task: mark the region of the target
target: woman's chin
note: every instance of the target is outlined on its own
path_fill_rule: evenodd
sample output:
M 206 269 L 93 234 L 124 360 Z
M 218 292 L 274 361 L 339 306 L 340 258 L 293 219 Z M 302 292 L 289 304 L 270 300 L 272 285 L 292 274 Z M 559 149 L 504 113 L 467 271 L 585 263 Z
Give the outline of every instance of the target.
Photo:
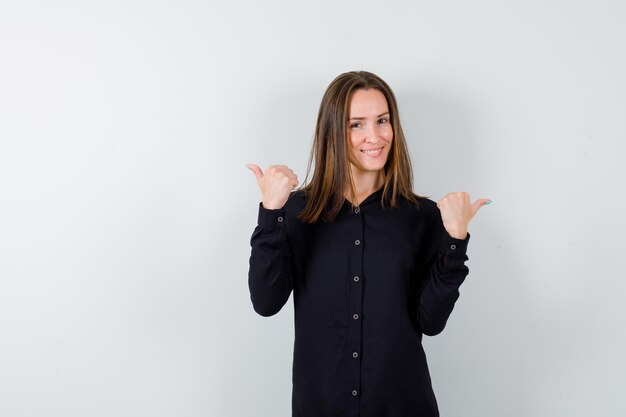
M 362 164 L 356 168 L 363 173 L 368 172 L 377 172 L 383 169 L 385 164 L 381 162 L 381 163 L 374 164 L 368 163 L 370 164 Z

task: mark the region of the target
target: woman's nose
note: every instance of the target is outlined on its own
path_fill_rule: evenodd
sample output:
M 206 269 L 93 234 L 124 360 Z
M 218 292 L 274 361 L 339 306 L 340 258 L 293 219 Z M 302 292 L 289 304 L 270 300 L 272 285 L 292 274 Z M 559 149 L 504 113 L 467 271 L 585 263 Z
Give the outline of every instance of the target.
M 375 127 L 373 126 L 369 126 L 365 132 L 365 141 L 370 143 L 374 143 L 378 142 L 379 138 Z
M 365 140 L 365 142 L 372 143 L 377 143 L 379 140 L 379 138 L 375 131 L 372 130 L 372 131 L 366 133 Z

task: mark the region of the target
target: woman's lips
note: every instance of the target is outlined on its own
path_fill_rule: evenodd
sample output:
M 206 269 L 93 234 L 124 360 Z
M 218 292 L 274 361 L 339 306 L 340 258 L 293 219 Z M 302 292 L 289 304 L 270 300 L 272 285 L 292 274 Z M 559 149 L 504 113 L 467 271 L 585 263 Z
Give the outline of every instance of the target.
M 373 157 L 377 157 L 381 155 L 382 153 L 382 149 L 385 147 L 379 147 L 381 148 L 377 148 L 369 150 L 361 150 L 361 152 L 368 156 Z

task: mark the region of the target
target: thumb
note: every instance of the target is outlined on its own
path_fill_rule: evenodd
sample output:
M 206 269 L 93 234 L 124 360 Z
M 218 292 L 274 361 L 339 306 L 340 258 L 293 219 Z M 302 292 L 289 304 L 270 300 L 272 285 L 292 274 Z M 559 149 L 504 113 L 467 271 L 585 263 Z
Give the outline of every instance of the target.
M 477 199 L 472 205 L 472 217 L 476 214 L 479 209 L 483 206 L 491 203 L 491 200 L 489 199 Z
M 258 165 L 250 163 L 246 164 L 246 165 L 254 174 L 257 179 L 259 179 L 263 177 L 263 173 L 261 169 Z

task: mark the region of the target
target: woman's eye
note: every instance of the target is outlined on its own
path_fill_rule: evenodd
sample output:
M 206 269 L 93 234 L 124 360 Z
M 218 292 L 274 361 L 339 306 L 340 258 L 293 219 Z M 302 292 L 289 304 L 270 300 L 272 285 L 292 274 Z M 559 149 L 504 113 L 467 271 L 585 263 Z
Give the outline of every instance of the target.
M 358 122 L 351 124 L 350 127 L 353 128 L 357 128 L 361 127 L 361 123 L 359 122 Z
M 388 119 L 386 118 L 382 118 L 378 120 L 379 124 L 386 124 L 388 121 Z

